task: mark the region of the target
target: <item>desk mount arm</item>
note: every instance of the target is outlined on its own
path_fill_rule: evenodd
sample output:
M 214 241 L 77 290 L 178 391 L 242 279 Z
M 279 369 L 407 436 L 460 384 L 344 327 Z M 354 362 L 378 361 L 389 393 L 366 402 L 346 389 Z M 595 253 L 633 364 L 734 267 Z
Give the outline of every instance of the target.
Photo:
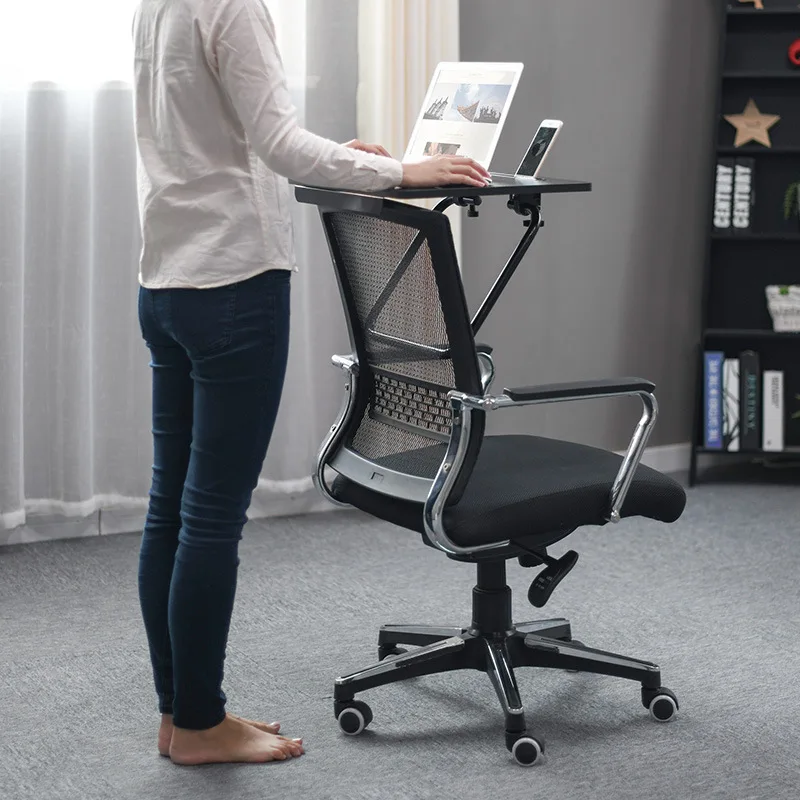
M 525 232 L 517 246 L 479 308 L 472 322 L 473 336 L 477 333 L 485 321 L 527 252 L 544 223 L 541 211 L 541 197 L 537 195 L 528 197 L 512 196 L 506 205 L 521 216 L 530 218 L 524 220 Z

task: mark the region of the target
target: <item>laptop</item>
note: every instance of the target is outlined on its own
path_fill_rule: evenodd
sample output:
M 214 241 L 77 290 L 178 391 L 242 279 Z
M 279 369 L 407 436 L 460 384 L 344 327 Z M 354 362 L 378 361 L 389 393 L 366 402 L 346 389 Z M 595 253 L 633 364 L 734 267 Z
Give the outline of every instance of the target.
M 481 62 L 442 62 L 436 67 L 402 160 L 415 160 L 440 154 L 470 156 L 488 170 L 501 135 L 524 68 L 523 63 Z M 541 181 L 539 177 L 541 167 L 563 124 L 560 120 L 543 120 L 514 175 L 490 172 L 493 186 L 502 187 L 533 184 Z
M 418 160 L 428 156 L 443 155 L 465 155 L 472 158 L 488 170 L 508 115 L 524 67 L 522 63 L 454 62 L 441 62 L 436 68 L 402 160 Z

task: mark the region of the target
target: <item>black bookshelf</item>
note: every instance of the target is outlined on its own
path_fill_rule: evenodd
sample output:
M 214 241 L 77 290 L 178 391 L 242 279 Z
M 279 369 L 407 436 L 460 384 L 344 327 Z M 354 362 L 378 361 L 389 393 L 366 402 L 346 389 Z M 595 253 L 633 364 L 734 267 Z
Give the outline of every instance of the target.
M 720 0 L 720 51 L 711 199 L 708 211 L 708 244 L 703 284 L 701 334 L 698 350 L 696 409 L 689 478 L 690 486 L 697 482 L 699 457 L 729 455 L 763 460 L 800 455 L 800 419 L 791 419 L 800 409 L 800 401 L 793 399 L 800 394 L 800 333 L 774 331 L 765 293 L 766 285 L 800 284 L 800 216 L 784 219 L 784 195 L 789 184 L 800 180 L 800 67 L 790 63 L 788 49 L 800 36 L 800 0 L 763 0 L 764 10 L 736 0 Z M 705 352 L 721 352 L 725 358 L 739 358 L 742 352 L 750 350 L 758 353 L 760 370 L 781 370 L 784 374 L 784 450 L 777 453 L 755 448 L 732 451 L 706 447 Z M 747 229 L 723 231 L 715 224 L 717 173 L 718 163 L 736 165 L 737 159 L 751 159 L 753 200 Z M 770 128 L 771 147 L 752 142 L 739 147 L 734 146 L 736 129 L 725 120 L 725 115 L 741 114 L 751 97 L 762 114 L 779 114 L 782 120 Z

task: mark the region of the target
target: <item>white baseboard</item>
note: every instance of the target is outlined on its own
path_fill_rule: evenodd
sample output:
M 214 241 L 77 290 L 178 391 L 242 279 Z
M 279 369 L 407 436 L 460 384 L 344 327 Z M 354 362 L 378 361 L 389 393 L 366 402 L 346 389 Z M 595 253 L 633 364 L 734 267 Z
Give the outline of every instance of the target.
M 650 447 L 645 450 L 641 463 L 663 473 L 675 473 L 688 471 L 691 452 L 691 446 L 689 442 Z M 624 451 L 618 454 L 623 455 Z
M 690 442 L 647 448 L 642 459 L 642 463 L 662 473 L 688 473 L 692 447 Z M 701 467 L 713 467 L 750 462 L 755 456 L 751 453 L 741 453 L 737 456 L 725 453 L 719 455 L 712 453 L 706 453 L 701 456 Z
M 0 546 L 6 545 L 27 544 L 64 539 L 84 538 L 99 535 L 99 511 L 85 517 L 73 518 L 62 516 L 28 514 L 24 525 L 8 529 L 0 529 Z

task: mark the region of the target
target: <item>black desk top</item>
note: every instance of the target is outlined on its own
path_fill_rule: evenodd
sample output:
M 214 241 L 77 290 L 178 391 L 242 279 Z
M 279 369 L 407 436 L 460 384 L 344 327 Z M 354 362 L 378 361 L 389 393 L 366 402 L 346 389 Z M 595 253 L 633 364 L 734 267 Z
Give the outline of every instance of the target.
M 532 179 L 517 180 L 512 176 L 505 176 L 493 174 L 493 184 L 481 188 L 461 185 L 419 188 L 395 188 L 372 193 L 332 189 L 326 191 L 342 192 L 367 196 L 405 200 L 429 198 L 448 198 L 508 195 L 527 196 L 555 193 L 591 192 L 591 183 L 580 181 L 544 178 L 536 180 Z M 303 188 L 314 189 L 319 187 L 308 186 Z
M 492 173 L 493 183 L 481 188 L 462 185 L 456 185 L 444 187 L 416 188 L 398 188 L 375 193 L 385 197 L 401 200 L 410 199 L 504 195 L 532 196 L 548 193 L 567 193 L 591 191 L 591 183 L 579 181 L 547 178 L 517 180 L 512 176 L 503 176 Z

